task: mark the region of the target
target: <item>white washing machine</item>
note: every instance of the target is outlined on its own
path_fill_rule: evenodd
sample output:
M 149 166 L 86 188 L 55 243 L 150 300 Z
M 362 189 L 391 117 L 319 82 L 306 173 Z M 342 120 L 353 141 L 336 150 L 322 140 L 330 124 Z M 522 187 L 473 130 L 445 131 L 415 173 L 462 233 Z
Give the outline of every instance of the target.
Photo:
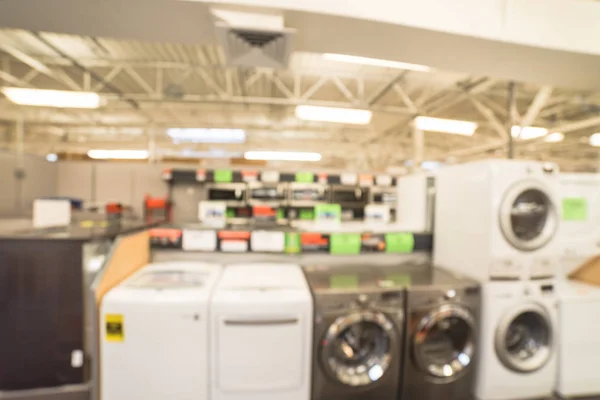
M 439 266 L 456 271 L 484 282 L 490 279 L 521 279 L 553 277 L 557 273 L 559 248 L 555 245 L 560 217 L 558 210 L 558 167 L 554 164 L 515 160 L 486 160 L 445 167 L 439 170 L 436 176 L 436 192 L 434 252 L 434 263 Z
M 311 358 L 313 323 L 313 302 L 310 290 L 302 271 L 298 265 L 270 263 L 249 264 L 227 266 L 215 291 L 211 304 L 210 330 L 211 334 L 211 375 L 210 394 L 212 400 L 309 400 L 311 385 Z
M 110 291 L 104 298 L 101 305 L 100 372 L 101 398 L 105 400 L 129 400 L 133 399 L 156 400 L 199 400 L 208 399 L 208 308 L 210 295 L 221 271 L 221 266 L 195 262 L 171 262 L 150 264 Z
M 600 174 L 582 173 L 564 174 L 559 174 L 560 188 L 559 192 L 562 209 L 558 238 L 561 251 L 561 275 L 567 275 L 588 259 L 600 253 Z
M 557 370 L 558 349 L 557 320 L 557 303 L 556 286 L 553 280 L 539 281 L 508 281 L 488 282 L 482 285 L 482 298 L 480 335 L 475 390 L 475 397 L 480 400 L 496 400 L 550 398 L 555 386 Z
M 559 308 L 559 328 L 560 342 L 558 364 L 558 379 L 555 391 L 563 398 L 580 397 L 591 397 L 600 395 L 600 379 L 598 379 L 598 361 L 600 357 L 600 303 L 600 287 L 579 282 L 571 281 L 563 281 L 558 284 Z

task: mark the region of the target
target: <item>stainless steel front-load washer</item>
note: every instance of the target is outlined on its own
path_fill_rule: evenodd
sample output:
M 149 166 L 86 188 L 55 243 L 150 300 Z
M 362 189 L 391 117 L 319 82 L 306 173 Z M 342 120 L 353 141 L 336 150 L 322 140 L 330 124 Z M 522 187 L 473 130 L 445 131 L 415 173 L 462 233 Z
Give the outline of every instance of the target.
M 442 269 L 434 269 L 426 265 L 422 265 L 412 271 L 406 297 L 406 318 L 407 326 L 404 351 L 404 370 L 401 388 L 401 399 L 436 400 L 466 400 L 471 399 L 474 383 L 474 362 L 477 349 L 478 325 L 478 318 L 480 306 L 480 288 L 478 283 L 470 279 L 456 276 Z M 396 277 L 407 267 L 394 268 Z
M 312 400 L 398 400 L 401 371 L 403 338 L 405 292 L 403 287 L 393 288 L 381 287 L 372 267 L 367 265 L 355 266 L 320 266 L 304 267 L 305 273 L 313 294 L 315 305 Z

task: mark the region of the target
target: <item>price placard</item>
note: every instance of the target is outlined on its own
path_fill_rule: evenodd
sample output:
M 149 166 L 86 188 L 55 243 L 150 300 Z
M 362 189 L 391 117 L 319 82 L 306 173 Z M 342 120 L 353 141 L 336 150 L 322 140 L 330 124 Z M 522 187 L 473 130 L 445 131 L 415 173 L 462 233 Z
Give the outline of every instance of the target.
M 213 230 L 197 230 L 183 229 L 182 249 L 185 251 L 210 251 L 208 252 L 216 251 L 217 247 L 217 232 Z
M 223 169 L 219 169 L 214 171 L 214 182 L 221 183 L 225 183 L 232 182 L 233 178 L 233 171 L 231 170 Z
M 388 233 L 385 235 L 386 249 L 386 253 L 409 253 L 413 252 L 414 246 L 414 235 L 411 233 Z
M 330 236 L 330 253 L 340 255 L 351 255 L 360 254 L 361 246 L 361 235 L 358 233 L 332 233 Z
M 588 216 L 588 212 L 587 199 L 582 197 L 578 198 L 563 198 L 562 201 L 563 216 L 563 220 L 568 221 L 583 221 L 587 220 Z
M 297 172 L 295 175 L 295 181 L 301 183 L 313 183 L 314 181 L 314 173 L 310 172 Z

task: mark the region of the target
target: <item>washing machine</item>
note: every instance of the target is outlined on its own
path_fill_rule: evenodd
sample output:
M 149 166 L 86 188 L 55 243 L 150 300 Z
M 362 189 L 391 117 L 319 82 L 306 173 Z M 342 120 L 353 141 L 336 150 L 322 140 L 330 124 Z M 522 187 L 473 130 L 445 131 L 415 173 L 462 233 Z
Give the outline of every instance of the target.
M 422 266 L 411 273 L 411 283 L 407 290 L 407 327 L 405 339 L 404 366 L 402 385 L 402 399 L 440 400 L 471 400 L 475 379 L 481 297 L 479 283 L 464 276 L 458 276 L 442 269 L 422 268 Z M 399 268 L 396 274 L 402 273 L 403 267 Z
M 558 168 L 556 164 L 516 160 L 484 160 L 441 168 L 436 174 L 436 189 L 434 261 L 436 265 L 470 276 L 482 282 L 492 279 L 510 279 L 551 278 L 558 272 L 560 249 L 556 245 L 559 222 L 558 193 Z
M 316 265 L 318 266 L 306 266 L 304 270 L 313 293 L 315 304 L 313 363 L 313 385 L 312 400 L 394 400 L 398 399 L 401 371 L 404 318 L 404 304 L 405 290 L 403 286 L 395 288 L 379 284 L 377 275 L 370 265 L 343 266 Z
M 555 391 L 563 398 L 582 397 L 592 397 L 600 395 L 600 379 L 598 379 L 598 361 L 600 357 L 600 306 L 600 287 L 574 281 L 560 281 L 558 285 L 559 307 L 559 329 L 560 341 L 558 363 L 558 379 Z
M 558 344 L 557 305 L 556 283 L 552 280 L 542 281 L 501 281 L 482 283 L 482 300 L 480 334 L 475 391 L 475 398 L 482 400 L 533 399 L 551 397 L 555 386 L 557 374 Z
M 562 205 L 562 219 L 560 223 L 558 234 L 561 253 L 561 275 L 567 276 L 588 259 L 600 253 L 600 174 L 582 173 L 563 173 L 559 174 L 560 188 L 559 194 Z
M 210 323 L 211 341 L 210 355 L 212 371 L 210 386 L 211 400 L 310 400 L 313 305 L 310 289 L 299 265 L 270 263 L 227 265 L 212 298 Z
M 170 399 L 175 400 L 208 399 L 208 308 L 211 292 L 221 273 L 221 266 L 195 262 L 151 263 L 110 291 L 104 296 L 101 306 L 100 371 L 100 397 L 105 400 L 129 400 L 133 399 L 156 400 Z

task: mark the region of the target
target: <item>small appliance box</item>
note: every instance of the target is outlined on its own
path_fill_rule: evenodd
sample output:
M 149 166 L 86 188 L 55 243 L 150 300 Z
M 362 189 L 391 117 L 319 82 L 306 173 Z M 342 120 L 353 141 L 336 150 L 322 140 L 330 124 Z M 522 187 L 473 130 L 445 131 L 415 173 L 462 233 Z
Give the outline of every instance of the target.
M 198 217 L 200 222 L 207 226 L 218 228 L 226 226 L 226 215 L 227 207 L 225 202 L 219 201 L 200 201 L 198 209 Z
M 569 279 L 586 283 L 598 286 L 600 286 L 600 253 L 584 262 L 579 268 L 569 275 Z

